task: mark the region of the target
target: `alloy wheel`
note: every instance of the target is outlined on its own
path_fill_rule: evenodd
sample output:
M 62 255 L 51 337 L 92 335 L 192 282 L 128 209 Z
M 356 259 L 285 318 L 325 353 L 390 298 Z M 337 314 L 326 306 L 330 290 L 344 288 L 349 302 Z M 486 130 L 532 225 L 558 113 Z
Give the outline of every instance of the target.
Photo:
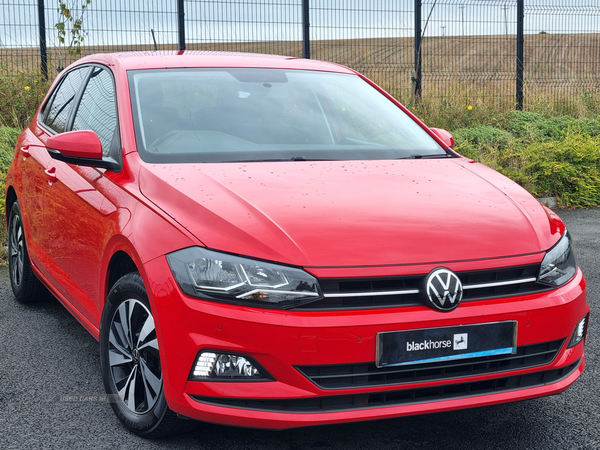
M 110 324 L 109 339 L 109 362 L 110 372 L 119 397 L 129 410 L 137 414 L 144 414 L 152 408 L 158 399 L 162 389 L 162 374 L 154 321 L 151 312 L 141 301 L 134 299 L 127 299 L 120 304 L 114 313 Z
M 10 226 L 9 251 L 9 258 L 12 280 L 14 284 L 17 288 L 21 286 L 23 276 L 24 264 L 24 240 L 23 229 L 21 219 L 18 214 L 13 214 Z

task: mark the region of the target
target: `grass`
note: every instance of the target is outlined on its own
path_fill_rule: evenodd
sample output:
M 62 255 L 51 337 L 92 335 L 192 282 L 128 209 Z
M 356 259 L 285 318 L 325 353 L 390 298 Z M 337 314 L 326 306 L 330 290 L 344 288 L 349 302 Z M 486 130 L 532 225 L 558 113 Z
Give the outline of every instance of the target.
M 2 192 L 0 199 L 0 265 L 6 265 L 8 256 L 7 247 L 7 232 L 5 224 L 5 200 L 4 195 L 6 174 L 12 160 L 17 138 L 20 132 L 19 129 L 0 126 L 0 192 Z
M 423 98 L 419 103 L 415 103 L 410 100 L 405 103 L 417 116 L 430 126 L 452 130 L 480 125 L 498 126 L 499 119 L 517 108 L 513 96 L 490 96 L 484 91 L 474 88 L 470 89 L 456 85 L 449 94 L 434 93 Z M 525 96 L 527 100 L 524 104 L 524 111 L 537 113 L 546 118 L 563 116 L 567 115 L 576 118 L 600 118 L 600 83 L 596 90 L 584 90 L 582 96 L 574 92 L 549 92 L 542 87 L 535 89 L 531 86 Z
M 516 36 L 487 35 L 483 36 L 448 36 L 424 37 L 422 44 L 423 98 L 417 103 L 412 94 L 412 72 L 414 68 L 414 38 L 380 38 L 329 40 L 311 39 L 311 58 L 335 62 L 358 70 L 388 91 L 430 125 L 450 130 L 482 124 L 493 125 L 493 120 L 503 113 L 515 109 Z M 600 33 L 547 34 L 524 35 L 524 86 L 525 110 L 540 113 L 546 117 L 569 115 L 576 117 L 597 117 L 600 113 L 600 76 L 598 72 L 598 56 L 600 49 Z M 0 124 L 22 127 L 27 123 L 33 106 L 37 106 L 47 85 L 39 82 L 39 49 L 33 48 L 0 48 L 0 96 Z M 208 42 L 187 42 L 187 50 L 231 51 L 255 53 L 264 53 L 302 57 L 302 41 L 230 42 Z M 48 47 L 49 78 L 55 77 L 58 68 L 67 66 L 76 59 L 60 47 Z M 81 46 L 81 56 L 100 52 L 153 51 L 153 45 Z M 176 45 L 158 45 L 158 50 L 176 50 Z
M 38 72 L 34 70 L 28 71 L 20 71 L 10 70 L 4 65 L 0 65 L 0 125 L 22 129 L 30 122 L 38 107 L 41 103 L 49 87 L 49 82 L 43 80 Z
M 436 119 L 434 111 L 438 109 L 440 124 L 449 122 L 462 107 L 473 106 L 479 113 L 488 112 L 490 117 L 515 107 L 516 36 L 500 35 L 425 37 L 422 42 L 423 105 L 413 105 L 425 118 Z M 524 90 L 526 109 L 549 116 L 567 114 L 577 116 L 599 113 L 600 77 L 598 70 L 598 55 L 600 51 L 600 33 L 547 34 L 525 34 L 524 39 Z M 406 105 L 412 104 L 412 72 L 414 68 L 414 39 L 410 37 L 398 38 L 380 38 L 329 40 L 311 39 L 311 58 L 335 62 L 355 69 L 369 77 Z M 273 54 L 302 57 L 302 41 L 230 42 L 187 42 L 187 50 L 230 51 Z M 39 71 L 39 49 L 33 48 L 0 48 L 0 64 L 12 69 Z M 65 67 L 76 59 L 60 47 L 48 47 L 48 65 L 51 79 L 55 76 L 59 67 Z M 81 56 L 100 52 L 153 51 L 153 45 L 147 44 L 81 47 Z M 176 45 L 158 45 L 158 50 L 176 50 Z M 458 121 L 455 126 L 469 126 Z

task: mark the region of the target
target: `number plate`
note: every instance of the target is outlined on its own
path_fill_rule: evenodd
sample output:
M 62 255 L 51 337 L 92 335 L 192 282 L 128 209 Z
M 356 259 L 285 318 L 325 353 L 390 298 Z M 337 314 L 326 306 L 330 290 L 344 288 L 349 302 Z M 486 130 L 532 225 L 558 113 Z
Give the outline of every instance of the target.
M 377 354 L 376 363 L 377 367 L 396 366 L 400 365 L 424 363 L 495 355 L 516 353 L 517 322 L 511 321 L 482 324 L 413 330 L 377 333 Z

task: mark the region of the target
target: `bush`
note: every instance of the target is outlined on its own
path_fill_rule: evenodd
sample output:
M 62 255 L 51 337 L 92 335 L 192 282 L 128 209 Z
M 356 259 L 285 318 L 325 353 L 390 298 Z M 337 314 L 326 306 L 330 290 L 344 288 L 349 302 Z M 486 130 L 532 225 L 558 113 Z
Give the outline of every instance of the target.
M 508 149 L 514 139 L 513 135 L 506 131 L 490 126 L 480 125 L 469 128 L 464 128 L 456 130 L 452 133 L 455 140 L 455 150 L 465 156 L 477 160 L 487 165 L 493 164 L 493 162 L 487 160 L 490 156 L 497 157 L 496 151 L 502 151 Z
M 17 139 L 20 133 L 18 129 L 8 127 L 4 127 L 0 126 L 0 171 L 6 173 L 11 162 L 13 157 Z
M 502 173 L 521 185 L 536 197 L 558 197 L 568 206 L 578 207 L 600 205 L 600 138 L 598 121 L 584 119 L 580 120 L 562 117 L 551 119 L 545 119 L 540 116 L 529 113 L 511 114 L 513 120 L 508 121 L 508 126 L 515 134 L 492 127 L 482 126 L 456 130 L 454 133 L 456 142 L 455 150 L 467 157 L 478 161 Z M 530 140 L 537 137 L 535 141 Z
M 478 161 L 502 173 L 521 185 L 536 197 L 559 197 L 567 206 L 585 206 L 600 205 L 600 178 L 597 167 L 600 163 L 600 121 L 590 118 L 577 119 L 569 116 L 547 118 L 537 113 L 522 111 L 511 111 L 501 115 L 494 126 L 477 126 L 455 130 L 453 134 L 456 142 L 455 150 L 465 156 Z
M 578 120 L 577 124 L 576 129 L 583 134 L 591 137 L 595 137 L 600 136 L 600 120 L 589 118 L 583 118 Z
M 508 132 L 491 126 L 481 125 L 475 127 L 459 129 L 453 133 L 454 138 L 457 145 L 468 144 L 474 147 L 495 147 L 499 149 L 506 149 L 514 138 L 512 134 Z
M 525 111 L 511 111 L 502 115 L 498 123 L 498 126 L 510 133 L 516 138 L 529 142 L 539 142 L 562 141 L 568 133 L 578 133 L 593 137 L 594 136 L 600 136 L 600 121 L 590 118 L 577 119 L 570 116 L 562 116 L 550 118 L 545 118 L 541 114 Z
M 581 134 L 567 134 L 562 141 L 534 143 L 522 149 L 520 153 L 521 158 L 521 172 L 525 178 L 525 185 L 534 196 L 541 197 L 551 196 L 560 198 L 568 206 L 591 206 L 600 204 L 600 175 L 597 168 L 600 163 L 600 137 L 592 137 Z

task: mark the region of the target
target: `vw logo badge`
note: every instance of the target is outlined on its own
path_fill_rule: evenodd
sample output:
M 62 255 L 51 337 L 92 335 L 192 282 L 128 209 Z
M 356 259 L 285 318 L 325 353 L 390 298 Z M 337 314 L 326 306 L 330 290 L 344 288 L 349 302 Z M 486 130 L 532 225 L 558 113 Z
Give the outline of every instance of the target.
M 454 310 L 459 304 L 462 299 L 463 291 L 462 283 L 455 273 L 448 269 L 444 268 L 435 268 L 425 279 L 424 300 L 426 304 L 436 310 L 446 312 Z

